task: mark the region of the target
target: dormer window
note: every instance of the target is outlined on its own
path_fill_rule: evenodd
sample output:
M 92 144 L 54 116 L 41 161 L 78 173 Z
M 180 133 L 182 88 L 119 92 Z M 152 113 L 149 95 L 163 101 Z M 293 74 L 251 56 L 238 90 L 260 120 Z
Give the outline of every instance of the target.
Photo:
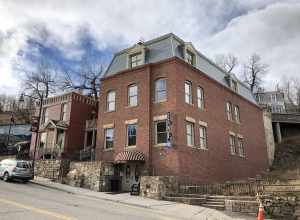
M 143 64 L 142 53 L 143 52 L 138 52 L 140 53 L 137 53 L 130 55 L 130 64 L 131 68 L 134 68 L 135 67 Z
M 233 80 L 231 80 L 231 89 L 235 91 L 236 92 L 238 92 L 238 85 L 237 81 Z
M 188 50 L 186 50 L 186 60 L 189 64 L 194 65 L 195 65 L 195 54 Z

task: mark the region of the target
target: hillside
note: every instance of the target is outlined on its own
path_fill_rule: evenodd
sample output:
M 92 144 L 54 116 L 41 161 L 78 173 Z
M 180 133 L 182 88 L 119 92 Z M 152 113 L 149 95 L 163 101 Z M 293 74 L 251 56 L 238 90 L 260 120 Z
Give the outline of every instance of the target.
M 300 179 L 300 136 L 296 136 L 296 137 L 291 138 L 276 146 L 275 157 L 273 165 L 270 172 L 268 176 L 272 178 L 275 178 L 281 180 L 287 180 Z

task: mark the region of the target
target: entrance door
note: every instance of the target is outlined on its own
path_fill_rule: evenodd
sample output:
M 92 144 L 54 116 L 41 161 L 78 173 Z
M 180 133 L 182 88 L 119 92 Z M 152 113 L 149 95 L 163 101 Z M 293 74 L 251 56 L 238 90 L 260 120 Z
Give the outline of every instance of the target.
M 140 167 L 136 164 L 126 163 L 128 164 L 123 164 L 122 175 L 122 191 L 131 191 L 131 188 L 133 184 L 138 184 L 140 179 L 139 168 Z

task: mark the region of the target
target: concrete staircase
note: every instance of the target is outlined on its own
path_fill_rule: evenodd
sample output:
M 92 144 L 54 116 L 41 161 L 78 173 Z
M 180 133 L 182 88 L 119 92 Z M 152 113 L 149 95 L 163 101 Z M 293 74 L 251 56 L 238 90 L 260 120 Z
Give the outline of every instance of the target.
M 219 210 L 225 210 L 225 197 L 223 196 L 208 196 L 205 203 L 201 205 L 208 208 L 211 208 Z
M 197 205 L 209 208 L 217 209 L 218 210 L 224 210 L 225 208 L 225 197 L 223 196 L 212 196 L 196 194 L 172 194 L 164 197 L 164 200 L 170 201 L 179 202 L 192 205 Z

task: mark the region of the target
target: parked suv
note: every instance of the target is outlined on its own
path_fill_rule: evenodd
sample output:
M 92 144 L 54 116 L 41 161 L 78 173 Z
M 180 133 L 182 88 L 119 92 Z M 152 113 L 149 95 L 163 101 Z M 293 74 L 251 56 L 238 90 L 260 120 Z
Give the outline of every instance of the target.
M 33 170 L 31 162 L 21 160 L 9 159 L 5 159 L 0 162 L 0 178 L 1 178 L 5 181 L 7 181 L 13 179 L 21 180 L 25 182 L 27 182 L 32 179 L 33 179 Z

